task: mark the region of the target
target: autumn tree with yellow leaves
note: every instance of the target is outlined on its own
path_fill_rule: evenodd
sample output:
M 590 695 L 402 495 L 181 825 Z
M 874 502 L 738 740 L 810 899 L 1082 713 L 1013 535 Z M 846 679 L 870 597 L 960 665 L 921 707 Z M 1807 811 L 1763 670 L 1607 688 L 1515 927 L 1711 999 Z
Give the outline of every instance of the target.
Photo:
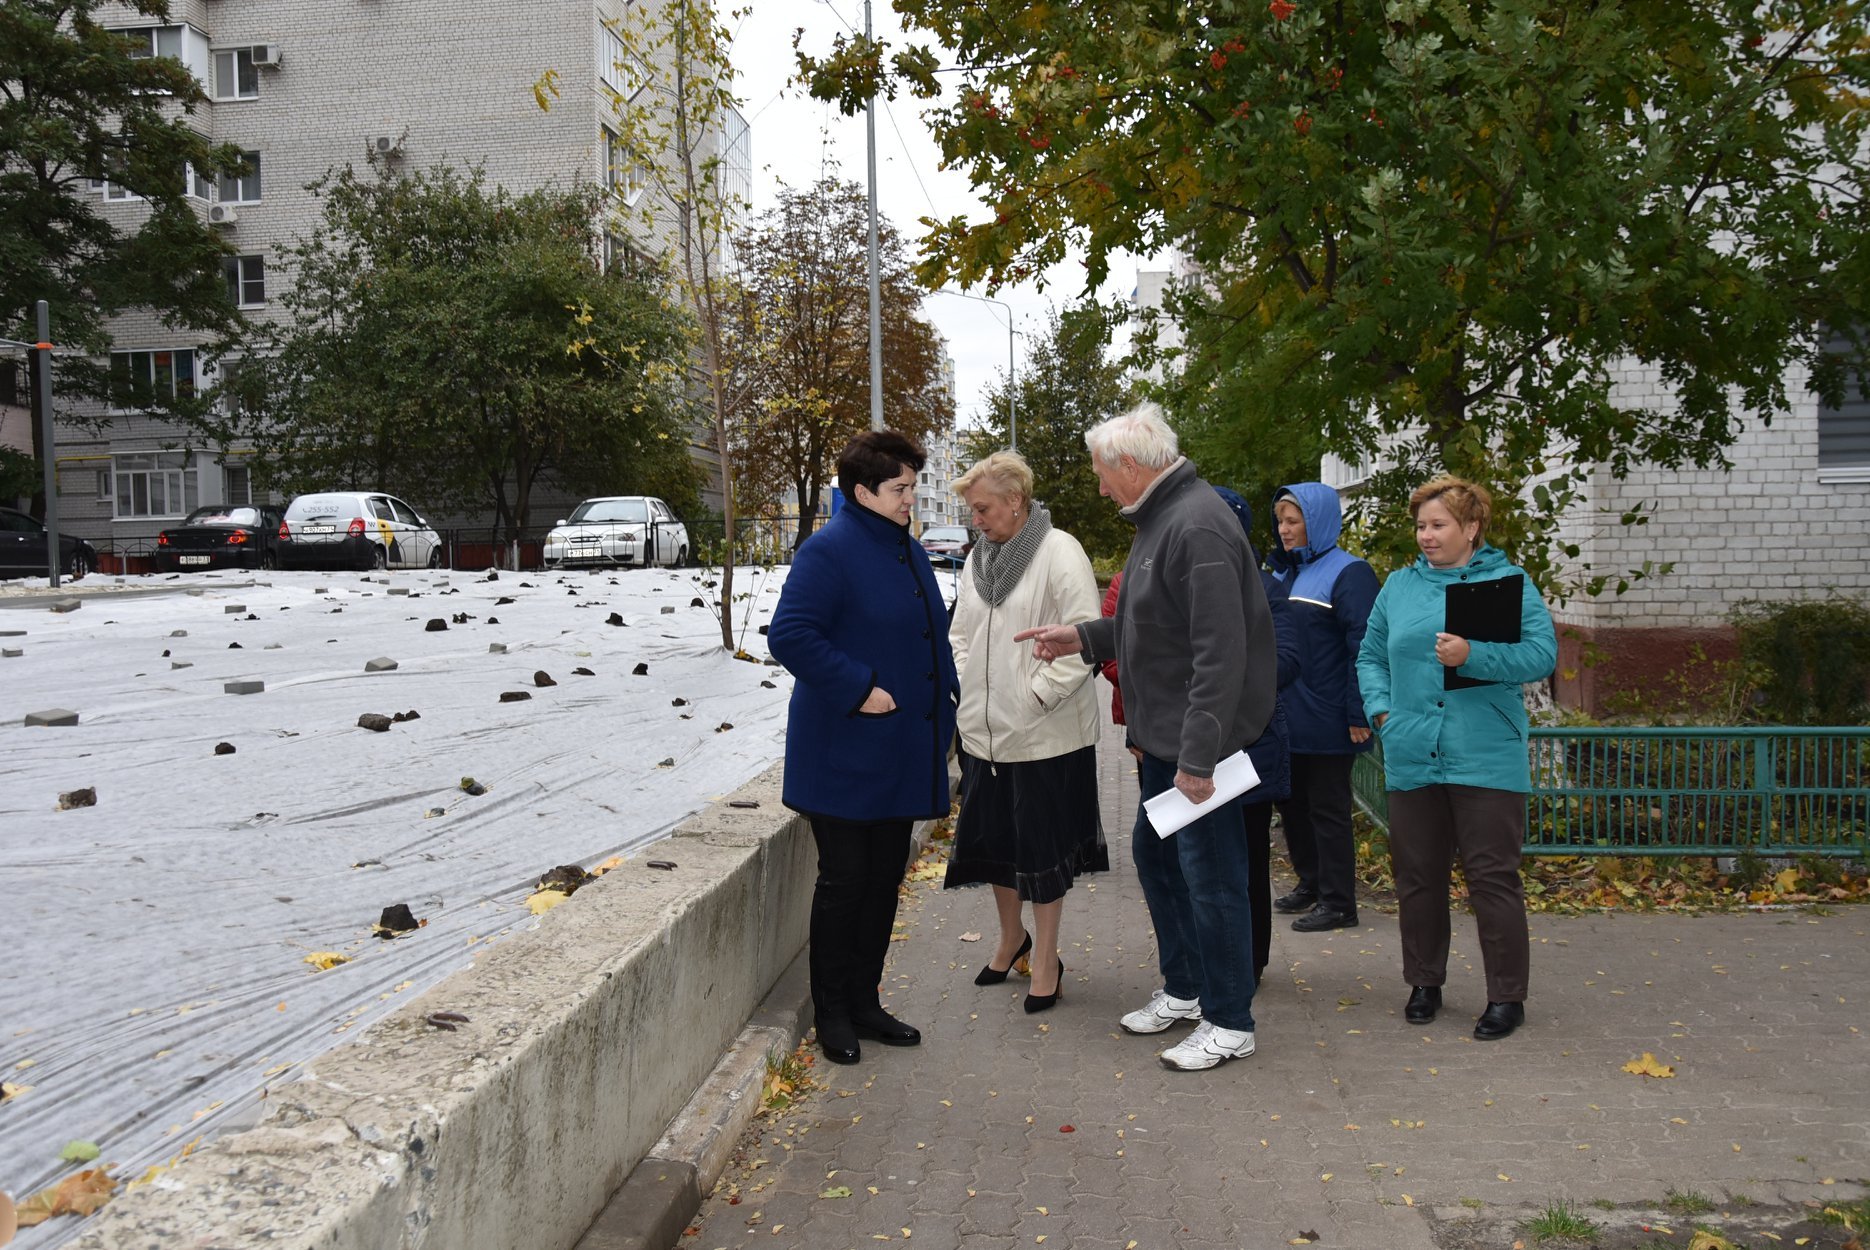
M 1596 466 L 1719 464 L 1743 421 L 1766 422 L 1786 406 L 1788 379 L 1806 374 L 1833 400 L 1865 362 L 1870 320 L 1870 219 L 1865 183 L 1870 61 L 1867 9 L 1835 0 L 1219 0 L 1025 4 L 1011 0 L 896 0 L 907 29 L 925 44 L 898 51 L 857 38 L 800 59 L 815 94 L 853 108 L 872 90 L 923 95 L 948 165 L 969 176 L 985 211 L 924 224 L 923 281 L 1004 284 L 1079 255 L 1094 287 L 1117 252 L 1181 251 L 1202 274 L 1172 309 L 1186 330 L 1185 388 L 1247 448 L 1300 427 L 1346 457 L 1383 451 L 1392 459 L 1368 496 L 1394 505 L 1421 476 L 1441 468 L 1482 478 L 1512 501 L 1504 537 L 1551 587 L 1567 554 L 1547 541 Z M 1677 402 L 1636 400 L 1613 391 L 1614 368 L 1629 359 L 1656 369 Z

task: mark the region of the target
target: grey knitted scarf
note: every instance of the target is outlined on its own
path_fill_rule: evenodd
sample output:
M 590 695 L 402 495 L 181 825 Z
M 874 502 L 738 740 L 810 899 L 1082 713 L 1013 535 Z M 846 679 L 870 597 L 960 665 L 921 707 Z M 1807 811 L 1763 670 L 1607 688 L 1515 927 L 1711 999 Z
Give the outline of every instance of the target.
M 1004 543 L 995 543 L 982 538 L 972 551 L 975 590 L 990 605 L 1000 605 L 1017 585 L 1052 527 L 1049 512 L 1041 503 L 1030 504 L 1030 515 L 1018 532 Z

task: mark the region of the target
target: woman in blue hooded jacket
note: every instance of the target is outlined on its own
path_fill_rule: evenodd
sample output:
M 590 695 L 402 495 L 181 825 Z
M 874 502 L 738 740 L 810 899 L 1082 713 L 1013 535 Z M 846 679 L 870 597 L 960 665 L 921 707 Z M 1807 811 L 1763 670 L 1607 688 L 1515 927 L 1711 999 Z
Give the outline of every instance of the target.
M 1367 713 L 1382 742 L 1389 804 L 1392 866 L 1399 900 L 1403 972 L 1412 989 L 1404 1014 L 1409 1023 L 1428 1024 L 1441 1007 L 1450 939 L 1449 892 L 1453 856 L 1459 852 L 1479 933 L 1489 1000 L 1473 1031 L 1478 1040 L 1504 1039 L 1523 1023 L 1529 973 L 1529 943 L 1520 867 L 1529 793 L 1528 720 L 1520 685 L 1550 676 L 1558 652 L 1551 616 L 1531 578 L 1483 539 L 1492 501 L 1485 488 L 1445 475 L 1421 485 L 1409 499 L 1421 558 L 1389 576 L 1376 600 L 1358 658 L 1358 673 Z M 1518 642 L 1474 642 L 1446 631 L 1450 587 L 1516 576 L 1521 580 Z M 1448 689 L 1447 670 L 1472 681 Z
M 878 993 L 915 820 L 948 815 L 950 803 L 947 761 L 959 688 L 941 596 L 927 556 L 908 530 L 923 453 L 911 440 L 890 430 L 862 433 L 845 448 L 838 462 L 839 482 L 849 500 L 824 527 L 799 547 L 767 633 L 771 653 L 795 678 L 788 717 L 783 802 L 809 819 L 819 854 L 810 926 L 810 971 L 819 1045 L 834 1063 L 857 1063 L 861 1036 L 892 1045 L 917 1045 L 921 1034 L 884 1011 Z
M 1356 671 L 1358 655 L 1379 583 L 1371 566 L 1336 545 L 1343 520 L 1337 491 L 1320 481 L 1282 486 L 1273 504 L 1279 542 L 1272 570 L 1285 588 L 1302 666 L 1297 682 L 1282 692 L 1289 723 L 1292 779 L 1291 797 L 1280 805 L 1288 851 L 1299 880 L 1296 888 L 1274 902 L 1280 913 L 1299 913 L 1290 927 L 1297 932 L 1317 932 L 1358 925 L 1351 775 L 1355 757 L 1372 748 Z

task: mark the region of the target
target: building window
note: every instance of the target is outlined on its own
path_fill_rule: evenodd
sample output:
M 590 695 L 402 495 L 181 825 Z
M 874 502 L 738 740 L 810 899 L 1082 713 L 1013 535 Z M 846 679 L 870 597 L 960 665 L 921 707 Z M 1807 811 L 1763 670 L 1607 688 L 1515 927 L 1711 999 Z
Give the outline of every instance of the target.
M 634 205 L 643 193 L 646 180 L 641 166 L 634 155 L 617 135 L 606 129 L 603 133 L 603 152 L 605 161 L 604 184 L 627 205 Z
M 251 47 L 216 50 L 212 53 L 213 72 L 213 98 L 217 100 L 232 100 L 253 99 L 259 97 L 258 84 L 259 79 Z
M 1834 406 L 1821 400 L 1818 411 L 1818 466 L 1821 478 L 1831 477 L 1840 480 L 1870 480 L 1870 398 L 1864 394 L 1870 378 L 1848 368 L 1843 375 L 1840 402 Z M 1827 353 L 1843 356 L 1851 351 L 1850 343 L 1840 335 L 1827 344 Z
M 262 409 L 264 397 L 264 372 L 257 361 L 251 367 L 245 359 L 239 360 L 225 360 L 220 364 L 218 392 L 221 411 L 230 417 L 255 414 Z
M 213 180 L 195 170 L 191 164 L 184 166 L 185 194 L 190 197 L 205 201 L 212 199 L 215 184 Z
M 246 464 L 237 465 L 229 464 L 223 466 L 223 501 L 230 506 L 251 506 L 253 502 L 252 498 L 250 469 Z
M 245 255 L 224 258 L 223 264 L 230 301 L 240 307 L 256 307 L 266 304 L 265 263 L 263 256 Z
M 261 153 L 255 151 L 242 151 L 241 156 L 247 171 L 243 173 L 225 173 L 220 176 L 218 184 L 218 197 L 221 203 L 256 203 L 262 199 Z
M 195 391 L 195 353 L 191 348 L 111 352 L 111 373 L 116 406 L 121 409 L 146 408 L 192 397 Z
M 118 455 L 113 457 L 115 485 L 115 515 L 116 519 L 182 517 L 198 506 L 197 472 L 189 463 L 188 454 L 176 452 Z
M 95 474 L 96 480 L 96 497 L 101 501 L 108 501 L 113 497 L 112 472 L 108 469 L 98 469 Z
M 0 358 L 0 407 L 27 407 L 31 398 L 25 382 L 26 364 L 15 359 Z
M 133 42 L 130 55 L 135 58 L 169 57 L 179 60 L 183 58 L 183 42 L 184 28 L 180 26 L 162 26 L 124 29 L 115 32 Z
M 616 32 L 601 23 L 599 78 L 616 96 L 619 103 L 629 100 L 643 86 L 637 64 Z

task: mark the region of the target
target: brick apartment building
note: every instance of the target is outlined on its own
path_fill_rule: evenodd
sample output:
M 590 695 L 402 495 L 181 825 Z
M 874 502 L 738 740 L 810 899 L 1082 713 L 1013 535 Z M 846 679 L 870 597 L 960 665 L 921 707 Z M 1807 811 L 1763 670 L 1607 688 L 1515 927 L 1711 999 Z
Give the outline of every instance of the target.
M 188 180 L 202 215 L 238 249 L 226 272 L 230 293 L 251 318 L 278 317 L 282 278 L 277 259 L 320 218 L 320 203 L 304 188 L 328 171 L 375 157 L 399 168 L 481 165 L 489 182 L 517 192 L 582 180 L 606 184 L 633 218 L 657 192 L 619 149 L 614 99 L 654 90 L 661 70 L 626 54 L 613 25 L 628 18 L 628 0 L 518 5 L 477 0 L 173 0 L 167 24 L 157 25 L 123 5 L 100 7 L 97 20 L 148 42 L 149 55 L 176 57 L 192 70 L 211 99 L 191 119 L 210 141 L 239 145 L 255 168 L 249 176 Z M 61 426 L 56 452 L 59 501 L 65 528 L 119 553 L 147 550 L 157 532 L 200 504 L 250 502 L 252 486 L 241 446 L 216 446 L 150 414 L 122 411 L 99 437 Z M 152 310 L 116 321 L 112 366 L 159 390 L 207 388 L 219 381 L 194 339 L 167 329 Z M 750 138 L 745 121 L 734 113 L 718 136 L 727 191 L 744 201 L 751 182 Z M 134 225 L 141 205 L 104 183 L 92 189 L 126 225 Z M 533 84 L 548 70 L 557 70 L 560 96 L 546 112 L 533 101 Z M 697 430 L 694 453 L 711 471 L 713 501 L 720 497 L 711 441 Z M 638 231 L 633 246 L 663 247 L 652 202 L 649 227 Z

